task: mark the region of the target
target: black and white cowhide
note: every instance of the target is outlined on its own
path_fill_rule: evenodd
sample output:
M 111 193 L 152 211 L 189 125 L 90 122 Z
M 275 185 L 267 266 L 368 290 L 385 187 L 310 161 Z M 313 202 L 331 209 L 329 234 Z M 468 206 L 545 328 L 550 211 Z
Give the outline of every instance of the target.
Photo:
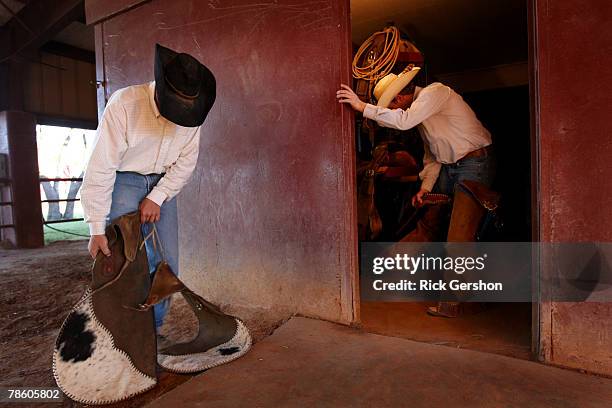
M 232 361 L 244 355 L 250 348 L 252 343 L 252 339 L 246 326 L 238 319 L 236 319 L 237 325 L 236 332 L 230 340 L 222 344 L 200 353 L 180 355 L 165 355 L 158 352 L 158 364 L 168 371 L 179 373 L 194 373 L 218 366 Z
M 88 404 L 107 404 L 123 400 L 143 392 L 155 386 L 157 382 L 156 378 L 148 376 L 135 368 L 127 354 L 115 346 L 111 333 L 97 320 L 93 311 L 91 293 L 89 288 L 65 320 L 60 330 L 53 353 L 53 371 L 56 382 L 65 394 L 75 401 Z

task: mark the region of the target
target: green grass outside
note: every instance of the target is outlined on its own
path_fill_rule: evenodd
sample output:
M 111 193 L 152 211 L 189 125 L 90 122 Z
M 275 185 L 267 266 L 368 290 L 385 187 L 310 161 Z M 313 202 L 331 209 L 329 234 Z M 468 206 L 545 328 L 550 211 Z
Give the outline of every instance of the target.
M 50 225 L 44 225 L 44 235 L 45 245 L 46 245 L 52 242 L 63 240 L 80 240 L 87 239 L 89 232 L 87 224 L 82 221 L 74 221 L 70 222 L 49 224 Z M 85 236 L 78 236 L 72 234 L 79 234 Z M 55 231 L 60 230 L 66 232 Z

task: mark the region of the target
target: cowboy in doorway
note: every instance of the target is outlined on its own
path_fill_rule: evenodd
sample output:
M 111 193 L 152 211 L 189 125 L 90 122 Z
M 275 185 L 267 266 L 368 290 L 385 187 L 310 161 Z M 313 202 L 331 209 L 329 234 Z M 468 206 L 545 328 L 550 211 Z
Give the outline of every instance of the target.
M 420 190 L 412 199 L 413 207 L 419 207 L 422 203 L 423 195 L 432 191 L 449 195 L 453 195 L 458 184 L 467 180 L 475 181 L 491 188 L 494 174 L 494 163 L 492 155 L 492 141 L 490 133 L 480 122 L 473 111 L 460 95 L 444 84 L 435 82 L 423 88 L 410 84 L 421 68 L 408 66 L 400 75 L 390 74 L 382 78 L 375 86 L 374 95 L 378 102 L 376 106 L 361 101 L 349 86 L 342 84 L 341 89 L 337 91 L 337 98 L 340 103 L 348 104 L 366 118 L 376 121 L 380 126 L 402 130 L 418 127 L 424 146 L 423 168 L 419 175 L 421 182 Z M 448 313 L 444 311 L 446 305 L 442 301 L 438 306 L 429 309 L 428 313 L 438 316 L 455 317 L 456 312 Z M 409 238 L 401 241 L 414 240 Z
M 85 171 L 81 193 L 81 200 L 86 220 L 90 230 L 89 252 L 94 259 L 100 250 L 105 256 L 111 256 L 105 231 L 108 221 L 139 209 L 144 236 L 155 224 L 163 248 L 165 259 L 174 273 L 178 276 L 178 228 L 176 195 L 180 192 L 195 168 L 199 151 L 200 128 L 216 98 L 216 81 L 210 70 L 190 55 L 176 52 L 157 44 L 155 52 L 155 81 L 117 90 L 109 100 L 99 124 L 91 155 Z M 146 240 L 146 249 L 150 272 L 153 273 L 161 260 L 151 241 Z M 156 328 L 162 325 L 169 303 L 165 301 L 155 306 L 154 311 Z

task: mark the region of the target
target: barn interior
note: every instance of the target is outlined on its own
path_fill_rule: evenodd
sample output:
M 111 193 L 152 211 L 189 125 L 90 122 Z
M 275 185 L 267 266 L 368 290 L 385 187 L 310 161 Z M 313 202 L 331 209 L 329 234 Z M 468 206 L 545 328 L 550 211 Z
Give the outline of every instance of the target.
M 528 57 L 527 1 L 519 0 L 493 3 L 483 0 L 457 2 L 445 0 L 408 2 L 397 0 L 378 2 L 351 0 L 351 22 L 354 56 L 371 35 L 390 26 L 399 27 L 402 38 L 415 46 L 414 55 L 400 54 L 392 72 L 399 74 L 408 61 L 422 68 L 415 80 L 420 87 L 437 81 L 449 86 L 461 95 L 492 135 L 498 169 L 492 189 L 501 194 L 500 216 L 504 225 L 488 241 L 531 241 L 531 147 Z M 423 341 L 498 353 L 529 359 L 531 346 L 531 303 L 490 304 L 487 309 L 476 307 L 454 319 L 428 316 L 425 312 L 430 303 L 398 302 L 361 302 L 361 320 L 364 327 L 372 332 Z M 416 227 L 410 216 L 415 212 L 409 200 L 418 190 L 418 183 L 409 177 L 390 177 L 380 174 L 375 182 L 374 198 L 383 228 L 375 237 L 359 235 L 361 241 L 396 242 Z M 407 149 L 418 162 L 421 158 L 422 143 L 417 132 L 390 132 L 374 125 L 376 129 L 371 135 L 358 114 L 355 127 L 358 168 L 371 162 L 374 147 L 392 138 L 395 150 Z M 358 202 L 364 195 L 358 191 Z
M 338 104 L 334 96 L 339 80 L 349 82 L 351 56 L 370 35 L 393 23 L 423 56 L 423 80 L 446 83 L 463 96 L 493 136 L 499 166 L 494 187 L 502 196 L 503 226 L 494 238 L 500 241 L 611 242 L 609 163 L 612 145 L 606 141 L 611 93 L 610 30 L 593 35 L 593 27 L 608 27 L 612 9 L 605 0 L 572 1 L 400 0 L 259 0 L 0 0 L 0 276 L 4 290 L 0 292 L 0 387 L 57 387 L 50 358 L 63 320 L 91 282 L 92 261 L 87 248 L 88 230 L 79 200 L 84 165 L 101 113 L 116 90 L 152 79 L 155 42 L 189 53 L 210 67 L 218 81 L 217 102 L 205 124 L 197 169 L 179 200 L 179 210 L 188 215 L 179 226 L 183 277 L 199 294 L 245 322 L 253 338 L 253 349 L 240 360 L 194 375 L 160 370 L 157 387 L 113 407 L 168 406 L 404 406 L 408 395 L 413 406 L 579 406 L 610 407 L 612 400 L 612 338 L 610 302 L 565 302 L 519 303 L 498 304 L 452 319 L 430 317 L 424 312 L 430 303 L 356 301 L 358 268 L 355 160 L 368 161 L 372 145 L 352 124 L 352 111 Z M 415 179 L 376 184 L 383 225 L 382 235 L 361 241 L 398 241 L 398 210 L 415 190 Z M 195 326 L 185 303 L 175 302 L 162 335 L 190 336 Z M 537 264 L 542 273 L 559 266 L 553 258 Z M 85 407 L 65 396 L 60 406 Z M 580 61 L 580 75 L 576 75 L 575 62 Z

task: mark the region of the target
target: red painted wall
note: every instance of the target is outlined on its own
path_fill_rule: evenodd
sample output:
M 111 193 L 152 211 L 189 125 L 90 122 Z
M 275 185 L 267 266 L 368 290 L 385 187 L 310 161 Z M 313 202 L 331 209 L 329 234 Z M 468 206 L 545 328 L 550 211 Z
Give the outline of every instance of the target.
M 153 0 L 107 18 L 98 1 L 96 33 L 99 80 L 106 80 L 106 94 L 127 85 L 152 79 L 153 44 L 157 41 L 169 47 L 192 53 L 211 68 L 218 80 L 218 100 L 203 128 L 199 163 L 193 179 L 180 197 L 181 227 L 181 274 L 200 292 L 215 302 L 263 312 L 263 316 L 297 313 L 345 322 L 354 320 L 353 291 L 349 277 L 356 269 L 356 251 L 352 122 L 349 112 L 333 101 L 338 84 L 349 80 L 349 47 L 348 2 L 283 0 L 267 3 L 240 1 Z M 608 132 L 612 73 L 610 20 L 612 3 L 604 0 L 588 0 L 583 2 L 534 0 L 535 26 L 537 115 L 539 238 L 544 241 L 612 241 L 612 219 L 608 216 L 612 201 L 612 143 Z M 612 374 L 612 305 L 556 303 L 543 305 L 539 316 L 544 359 L 552 363 Z M 126 1 L 115 1 L 109 15 L 119 10 Z M 554 268 L 554 264 L 543 261 L 544 268 Z
M 199 162 L 192 181 L 179 198 L 181 255 L 181 273 L 195 289 L 214 302 L 261 311 L 268 317 L 296 313 L 344 322 L 353 321 L 352 288 L 349 276 L 356 268 L 356 232 L 352 122 L 349 112 L 335 101 L 335 93 L 340 83 L 349 81 L 348 5 L 333 0 L 321 1 L 282 0 L 273 2 L 172 0 L 153 0 L 104 20 L 96 26 L 99 74 L 104 74 L 107 95 L 124 86 L 152 80 L 154 42 L 192 54 L 212 70 L 217 80 L 217 100 L 202 129 Z M 102 2 L 95 2 L 98 15 L 103 14 Z
M 578 2 L 570 0 L 536 1 L 537 67 L 539 100 L 540 186 L 540 233 L 542 241 L 563 242 L 586 241 L 612 241 L 612 138 L 610 131 L 610 111 L 612 104 L 612 41 L 612 2 L 605 0 L 587 0 Z M 576 303 L 556 303 L 544 306 L 542 318 L 542 338 L 547 360 L 555 364 L 581 368 L 600 373 L 612 374 L 612 304 Z M 552 268 L 555 260 L 547 260 Z

